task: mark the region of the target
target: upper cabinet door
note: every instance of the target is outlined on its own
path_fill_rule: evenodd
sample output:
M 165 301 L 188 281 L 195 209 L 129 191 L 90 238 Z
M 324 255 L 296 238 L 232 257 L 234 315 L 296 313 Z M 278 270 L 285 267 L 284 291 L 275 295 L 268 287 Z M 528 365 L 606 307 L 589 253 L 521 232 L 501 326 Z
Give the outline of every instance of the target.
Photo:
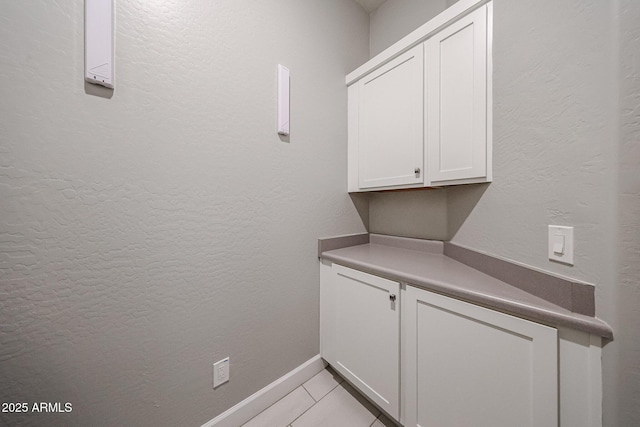
M 424 182 L 423 151 L 423 45 L 419 45 L 398 57 L 361 79 L 358 83 L 359 108 L 358 181 L 360 189 L 403 185 L 420 184 Z
M 429 180 L 432 185 L 439 185 L 443 181 L 467 180 L 487 178 L 487 8 L 484 6 L 457 21 L 426 41 L 426 52 L 425 56 L 427 151 L 426 156 L 429 173 Z

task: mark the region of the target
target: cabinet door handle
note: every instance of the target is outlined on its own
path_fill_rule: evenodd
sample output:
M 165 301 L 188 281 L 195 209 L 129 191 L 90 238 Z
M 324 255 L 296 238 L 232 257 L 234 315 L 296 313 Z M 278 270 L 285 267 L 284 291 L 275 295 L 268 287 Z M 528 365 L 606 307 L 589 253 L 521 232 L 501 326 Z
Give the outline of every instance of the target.
M 394 294 L 392 294 L 389 296 L 390 300 L 395 302 L 396 298 L 396 295 Z
M 420 175 L 421 169 L 419 168 L 415 168 L 414 173 L 419 176 Z

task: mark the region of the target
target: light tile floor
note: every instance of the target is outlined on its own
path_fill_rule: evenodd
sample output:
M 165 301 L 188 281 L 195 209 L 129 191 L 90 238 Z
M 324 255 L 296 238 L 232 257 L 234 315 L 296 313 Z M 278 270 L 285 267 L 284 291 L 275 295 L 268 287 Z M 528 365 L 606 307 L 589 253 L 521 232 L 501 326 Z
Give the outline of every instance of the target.
M 339 376 L 329 369 L 325 369 L 302 385 L 249 421 L 242 427 L 391 427 L 396 425 L 383 415 Z

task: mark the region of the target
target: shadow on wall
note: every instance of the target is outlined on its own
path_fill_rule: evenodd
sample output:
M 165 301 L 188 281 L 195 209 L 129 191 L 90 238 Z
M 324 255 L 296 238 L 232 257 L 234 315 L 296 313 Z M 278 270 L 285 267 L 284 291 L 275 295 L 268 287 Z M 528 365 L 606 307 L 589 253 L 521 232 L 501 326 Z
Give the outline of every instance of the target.
M 489 184 L 471 184 L 440 188 L 428 188 L 420 189 L 376 192 L 350 193 L 351 199 L 367 231 L 371 233 L 423 239 L 447 241 L 452 239 L 465 222 L 489 186 Z
M 348 193 L 364 226 L 367 231 L 370 231 L 369 222 L 369 199 L 367 193 Z
M 454 186 L 447 188 L 447 240 L 452 240 L 471 213 L 491 183 L 485 184 L 474 184 Z
M 111 99 L 114 93 L 114 90 L 109 88 L 94 84 L 89 83 L 85 81 L 84 84 L 84 89 L 86 94 L 103 98 L 107 99 Z
M 369 232 L 373 233 L 431 240 L 445 240 L 447 236 L 447 194 L 445 189 L 423 188 L 425 189 L 399 190 L 369 193 Z

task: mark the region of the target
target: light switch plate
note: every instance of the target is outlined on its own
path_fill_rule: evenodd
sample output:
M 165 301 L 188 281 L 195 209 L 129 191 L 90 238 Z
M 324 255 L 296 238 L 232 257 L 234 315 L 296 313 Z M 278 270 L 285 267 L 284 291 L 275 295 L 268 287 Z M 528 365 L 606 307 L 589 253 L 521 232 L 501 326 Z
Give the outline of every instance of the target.
M 574 265 L 574 250 L 573 227 L 549 225 L 548 228 L 548 256 L 550 260 L 570 265 Z

